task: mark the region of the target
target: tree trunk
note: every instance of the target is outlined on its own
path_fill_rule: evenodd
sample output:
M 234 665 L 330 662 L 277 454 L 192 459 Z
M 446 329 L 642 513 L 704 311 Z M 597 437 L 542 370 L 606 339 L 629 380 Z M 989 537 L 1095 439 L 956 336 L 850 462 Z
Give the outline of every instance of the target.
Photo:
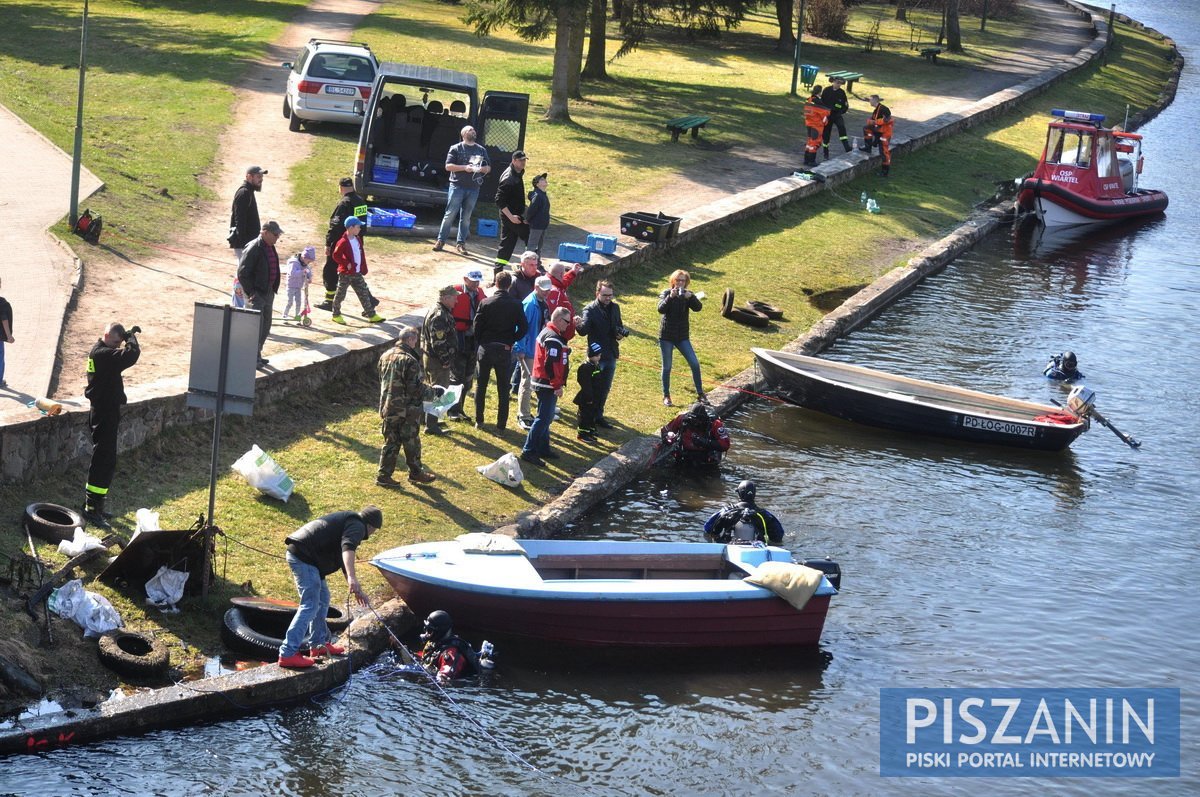
M 779 29 L 779 35 L 776 47 L 778 51 L 788 53 L 794 52 L 796 42 L 794 26 L 794 17 L 795 7 L 794 0 L 775 0 L 775 8 Z
M 591 5 L 589 39 L 586 61 L 582 71 L 582 77 L 591 80 L 608 80 L 606 69 L 606 46 L 607 0 L 592 0 Z
M 947 47 L 950 52 L 961 53 L 963 52 L 959 20 L 959 0 L 947 0 L 946 9 L 946 25 Z
M 907 17 L 906 0 L 898 0 L 895 17 L 896 21 L 907 21 Z
M 624 0 L 612 0 L 612 7 L 613 9 L 612 20 L 620 20 L 622 17 L 622 13 L 624 9 Z
M 568 99 L 572 61 L 571 52 L 572 31 L 574 16 L 571 3 L 560 0 L 556 13 L 556 26 L 550 103 L 543 118 L 547 121 L 570 122 Z
M 568 94 L 569 98 L 579 100 L 583 98 L 580 92 L 580 74 L 582 66 L 584 46 L 586 39 L 586 30 L 587 6 L 579 6 L 572 9 L 573 15 L 570 42 L 571 63 L 569 69 Z

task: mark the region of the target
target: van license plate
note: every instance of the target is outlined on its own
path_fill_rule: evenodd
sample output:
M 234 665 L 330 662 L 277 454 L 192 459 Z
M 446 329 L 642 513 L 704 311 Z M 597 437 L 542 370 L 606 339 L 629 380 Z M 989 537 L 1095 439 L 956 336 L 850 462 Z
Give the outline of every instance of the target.
M 348 95 L 353 95 L 357 93 L 355 88 L 351 87 L 330 85 L 326 87 L 326 92 L 331 94 Z

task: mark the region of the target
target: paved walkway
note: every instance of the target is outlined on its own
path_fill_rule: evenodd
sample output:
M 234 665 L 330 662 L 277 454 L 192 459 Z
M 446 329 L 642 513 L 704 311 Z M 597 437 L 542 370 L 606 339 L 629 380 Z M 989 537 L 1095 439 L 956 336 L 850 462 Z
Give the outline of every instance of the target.
M 0 389 L 0 408 L 6 408 L 12 400 L 26 403 L 48 393 L 60 333 L 75 278 L 75 257 L 46 230 L 69 213 L 72 158 L 0 104 L 0 141 L 5 141 L 5 156 L 0 159 L 0 270 L 0 294 L 12 304 L 14 316 L 13 335 L 15 342 L 5 346 L 7 389 Z M 83 168 L 80 177 L 79 201 L 81 212 L 87 199 L 103 186 L 101 180 Z

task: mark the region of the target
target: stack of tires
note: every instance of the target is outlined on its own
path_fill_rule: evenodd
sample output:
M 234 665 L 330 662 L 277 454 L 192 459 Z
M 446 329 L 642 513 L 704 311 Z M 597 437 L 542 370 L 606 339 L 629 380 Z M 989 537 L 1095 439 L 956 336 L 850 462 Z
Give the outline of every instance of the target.
M 735 296 L 733 288 L 728 288 L 723 293 L 721 310 L 722 316 L 747 326 L 758 328 L 764 328 L 770 325 L 771 321 L 783 319 L 783 311 L 764 302 L 754 300 L 746 302 L 742 307 L 734 307 Z

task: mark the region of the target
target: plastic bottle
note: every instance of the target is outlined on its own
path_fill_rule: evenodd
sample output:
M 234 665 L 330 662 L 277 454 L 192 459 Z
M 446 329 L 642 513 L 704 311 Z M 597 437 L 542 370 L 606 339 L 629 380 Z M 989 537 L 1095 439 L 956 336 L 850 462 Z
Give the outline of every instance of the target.
M 868 198 L 867 194 L 864 190 L 860 195 L 860 204 L 865 206 L 868 202 Z

